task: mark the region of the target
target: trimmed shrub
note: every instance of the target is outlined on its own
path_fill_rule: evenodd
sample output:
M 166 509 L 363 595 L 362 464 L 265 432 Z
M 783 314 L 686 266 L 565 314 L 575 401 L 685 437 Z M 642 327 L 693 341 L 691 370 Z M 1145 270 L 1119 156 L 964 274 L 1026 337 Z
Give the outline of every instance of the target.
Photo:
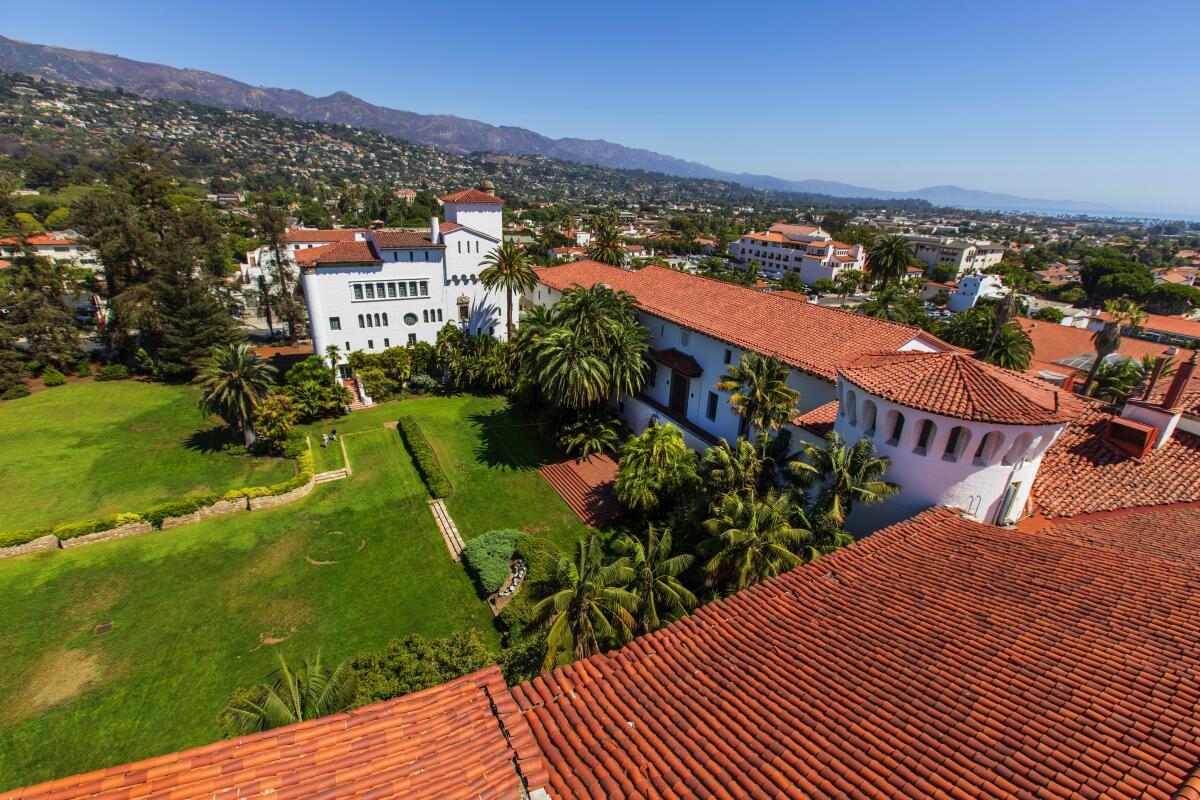
M 126 525 L 142 521 L 142 516 L 132 513 L 115 513 L 99 518 L 89 519 L 58 525 L 51 532 L 61 540 L 69 539 L 84 535 L 109 530 Z
M 50 534 L 52 529 L 46 528 L 32 528 L 4 533 L 0 533 L 0 547 L 10 547 L 28 543 L 34 540 Z
M 457 632 L 445 638 L 430 639 L 414 634 L 392 640 L 386 651 L 362 654 L 352 660 L 351 665 L 356 681 L 355 706 L 370 704 L 435 686 L 481 669 L 493 663 L 494 657 L 483 642 L 478 630 L 471 629 Z
M 486 595 L 490 595 L 500 590 L 510 573 L 510 563 L 514 555 L 517 540 L 523 535 L 519 530 L 507 529 L 490 531 L 466 542 L 462 555 L 464 563 L 477 580 Z
M 450 496 L 452 488 L 451 484 L 438 462 L 434 453 L 416 421 L 410 417 L 401 417 L 398 421 L 398 431 L 423 481 L 432 497 L 443 498 Z
M 96 372 L 95 380 L 100 381 L 107 381 L 127 379 L 129 376 L 128 368 L 121 364 L 111 364 L 100 367 Z
M 526 563 L 527 573 L 521 589 L 497 617 L 506 630 L 505 647 L 512 647 L 533 622 L 533 610 L 538 599 L 550 592 L 556 576 L 558 563 L 563 554 L 549 541 L 523 533 L 515 543 L 514 555 Z M 541 650 L 544 656 L 544 642 Z
M 15 384 L 0 394 L 0 399 L 7 400 L 13 400 L 22 398 L 30 395 L 30 390 L 23 384 Z
M 417 394 L 431 393 L 436 391 L 439 385 L 437 380 L 429 375 L 421 373 L 412 376 L 407 383 L 408 390 Z
M 168 518 L 188 515 L 215 503 L 220 498 L 215 494 L 204 494 L 196 496 L 161 503 L 151 507 L 140 513 L 140 517 L 157 529 L 161 529 L 163 522 Z
M 312 479 L 314 472 L 314 460 L 312 452 L 308 448 L 305 439 L 304 450 L 296 457 L 298 472 L 290 479 L 267 486 L 247 487 L 228 491 L 221 498 L 227 501 L 234 501 L 244 498 L 253 498 L 282 495 L 299 488 L 307 483 Z
M 63 385 L 66 381 L 64 374 L 53 367 L 47 367 L 43 372 L 41 377 L 44 385 L 47 387 L 54 387 Z

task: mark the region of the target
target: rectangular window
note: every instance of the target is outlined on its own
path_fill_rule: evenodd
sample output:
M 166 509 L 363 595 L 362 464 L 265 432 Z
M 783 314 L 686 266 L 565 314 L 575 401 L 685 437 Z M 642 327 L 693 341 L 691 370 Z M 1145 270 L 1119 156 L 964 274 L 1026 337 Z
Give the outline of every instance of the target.
M 420 281 L 420 296 L 425 297 L 429 294 L 427 281 Z
M 415 251 L 408 251 L 408 260 L 412 263 L 415 259 Z
M 383 345 L 385 349 L 389 347 L 390 347 L 390 339 L 388 338 L 384 338 L 383 343 Z
M 345 350 L 347 355 L 351 352 L 350 343 L 348 340 L 346 343 L 345 341 Z
M 707 398 L 706 417 L 710 420 L 715 420 L 718 404 L 718 395 L 713 392 L 709 392 Z
M 397 296 L 396 284 L 393 282 L 389 282 L 387 285 L 389 298 L 396 298 Z
M 418 289 L 419 285 L 417 281 L 410 281 L 408 285 L 409 285 L 409 296 L 416 297 L 420 296 Z
M 361 284 L 352 284 L 353 297 L 355 300 L 359 300 L 363 299 L 363 292 Z
M 368 283 L 364 285 L 365 297 L 367 299 L 375 299 L 375 293 L 373 284 Z
M 405 298 L 408 296 L 407 287 L 407 283 L 403 282 L 398 283 L 399 298 Z
M 459 322 L 469 322 L 469 303 L 461 300 L 458 304 L 459 318 Z
M 462 243 L 460 240 L 457 244 L 457 252 L 461 254 L 462 252 Z
M 657 365 L 652 363 L 649 366 L 647 381 L 648 386 L 652 387 L 656 386 L 657 370 Z
M 681 329 L 680 336 L 680 340 L 681 346 L 688 346 L 690 343 L 690 331 L 685 329 Z
M 329 326 L 330 330 L 340 330 L 340 317 L 329 317 Z
M 384 298 L 386 292 L 385 283 L 377 283 L 376 288 L 377 294 L 379 298 Z
M 369 350 L 373 349 L 374 345 L 373 344 L 373 340 L 368 340 L 367 343 L 367 349 Z
M 730 365 L 732 361 L 732 353 L 730 349 L 724 349 L 724 358 L 723 363 L 726 365 Z
M 417 342 L 417 338 L 415 333 L 408 333 L 408 346 L 413 347 Z

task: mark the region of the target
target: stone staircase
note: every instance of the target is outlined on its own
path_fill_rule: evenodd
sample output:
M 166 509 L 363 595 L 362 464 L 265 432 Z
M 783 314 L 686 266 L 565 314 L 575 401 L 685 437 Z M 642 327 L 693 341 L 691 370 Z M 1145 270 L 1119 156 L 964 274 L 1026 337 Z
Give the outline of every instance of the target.
M 342 381 L 343 385 L 348 389 L 352 398 L 349 408 L 352 412 L 358 410 L 368 407 L 363 402 L 358 392 L 356 382 L 352 379 L 347 379 Z
M 456 525 L 448 513 L 442 500 L 438 499 L 429 501 L 429 506 L 453 560 L 460 561 L 464 543 Z
M 349 474 L 345 468 L 337 470 L 333 470 L 321 473 L 314 476 L 314 483 L 318 484 L 347 478 Z

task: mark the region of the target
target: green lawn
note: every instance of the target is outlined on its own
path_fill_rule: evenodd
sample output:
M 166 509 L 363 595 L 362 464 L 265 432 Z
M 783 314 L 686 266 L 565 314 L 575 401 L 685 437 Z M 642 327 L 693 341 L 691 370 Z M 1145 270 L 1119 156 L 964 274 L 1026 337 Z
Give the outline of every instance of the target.
M 426 505 L 427 495 L 395 431 L 382 426 L 404 412 L 418 418 L 456 488 L 447 506 L 466 538 L 496 527 L 517 527 L 546 536 L 566 549 L 587 530 L 533 467 L 553 455 L 501 398 L 461 396 L 412 400 L 375 407 L 338 420 L 354 473 L 350 479 L 319 485 L 306 499 L 275 509 L 221 517 L 175 529 L 112 542 L 0 561 L 0 591 L 5 611 L 0 620 L 0 789 L 194 746 L 219 738 L 215 717 L 232 690 L 264 678 L 279 653 L 293 661 L 319 647 L 336 659 L 384 646 L 390 638 L 412 632 L 433 636 L 471 627 L 482 630 L 490 646 L 499 645 L 493 619 L 461 566 L 450 559 Z M 95 626 L 112 622 L 112 632 L 96 634 Z
M 197 409 L 197 393 L 190 387 L 125 381 L 73 383 L 0 404 L 0 486 L 4 487 L 0 513 L 0 531 L 45 526 L 120 511 L 137 511 L 159 502 L 206 491 L 221 492 L 242 486 L 270 484 L 291 477 L 294 468 L 285 460 L 226 454 L 218 448 L 230 435 L 216 420 L 207 418 Z

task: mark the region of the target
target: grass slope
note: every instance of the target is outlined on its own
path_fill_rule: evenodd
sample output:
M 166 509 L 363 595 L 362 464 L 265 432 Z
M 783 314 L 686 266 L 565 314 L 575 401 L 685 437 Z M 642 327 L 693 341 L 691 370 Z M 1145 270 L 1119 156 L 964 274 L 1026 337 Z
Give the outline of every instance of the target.
M 355 473 L 351 479 L 318 486 L 308 498 L 288 507 L 215 519 L 157 534 L 0 562 L 0 595 L 6 599 L 0 634 L 7 656 L 0 665 L 0 787 L 10 787 L 189 747 L 220 738 L 215 716 L 233 689 L 265 678 L 280 652 L 293 661 L 318 647 L 335 660 L 384 646 L 390 638 L 412 632 L 433 636 L 471 627 L 482 629 L 489 643 L 498 643 L 489 610 L 477 597 L 464 569 L 450 559 L 426 505 L 426 494 L 395 432 L 377 427 L 346 438 Z M 112 622 L 111 633 L 94 634 L 94 626 Z
M 190 387 L 125 381 L 73 383 L 0 404 L 0 486 L 4 486 L 4 502 L 0 504 L 0 531 L 43 526 L 119 511 L 137 511 L 155 503 L 190 494 L 272 483 L 291 477 L 294 469 L 284 460 L 229 455 L 218 450 L 230 434 L 214 420 L 207 419 L 197 408 L 197 393 Z

